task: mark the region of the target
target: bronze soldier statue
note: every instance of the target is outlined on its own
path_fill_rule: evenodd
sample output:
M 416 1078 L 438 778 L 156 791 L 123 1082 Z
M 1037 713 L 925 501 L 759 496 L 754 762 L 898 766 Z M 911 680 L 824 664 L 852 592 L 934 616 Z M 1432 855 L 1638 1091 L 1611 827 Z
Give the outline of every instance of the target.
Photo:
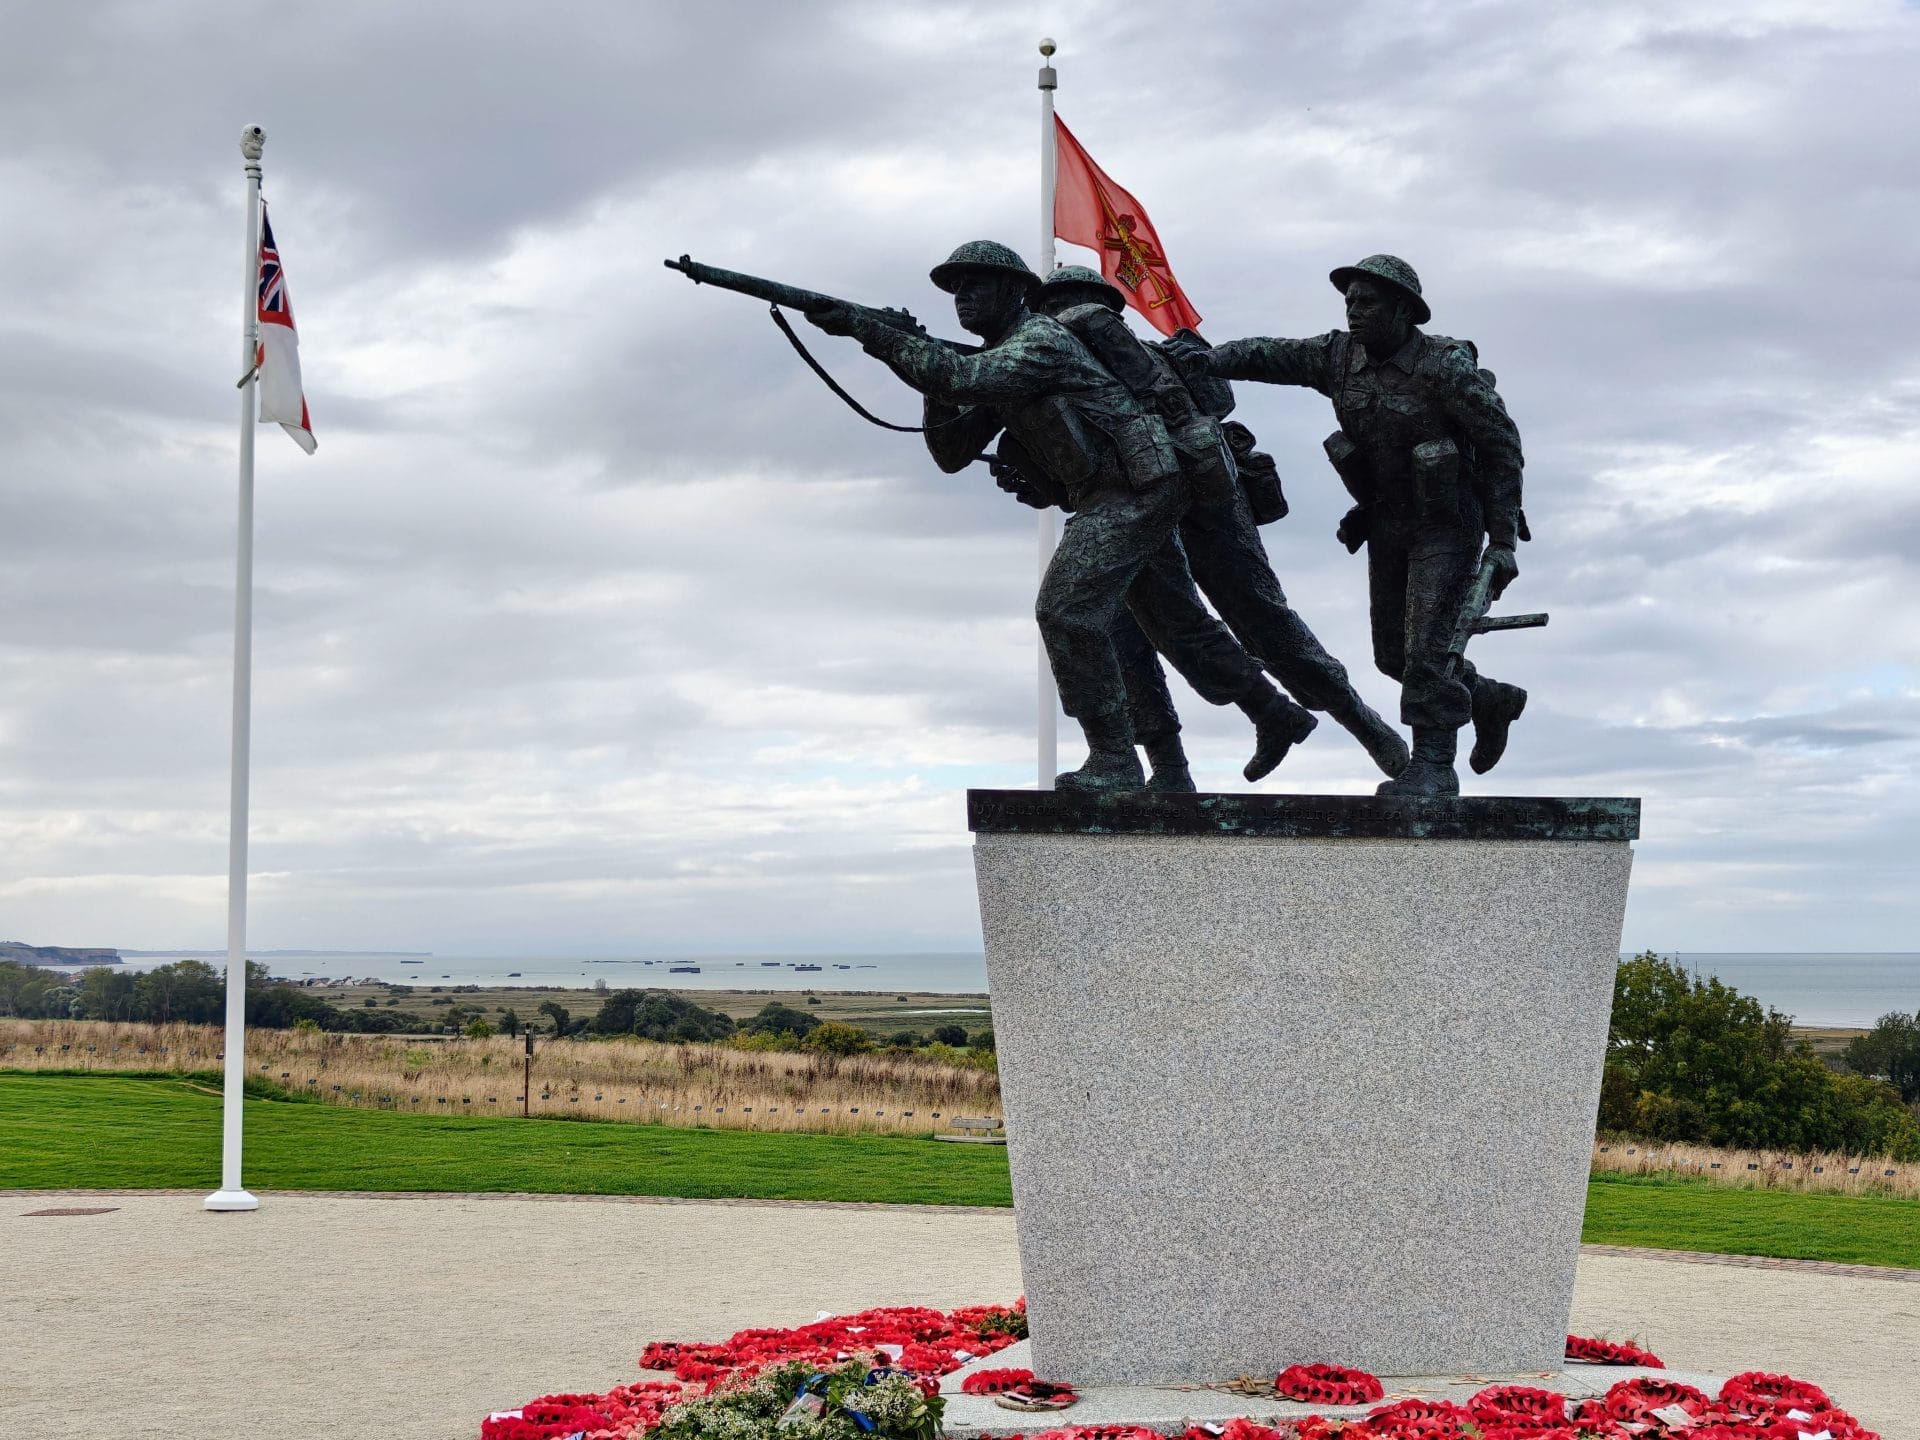
M 1527 535 L 1521 510 L 1522 450 L 1517 430 L 1471 343 L 1420 331 L 1431 315 L 1413 267 L 1391 255 L 1376 255 L 1331 273 L 1332 284 L 1344 294 L 1348 329 L 1308 339 L 1249 338 L 1211 348 L 1181 347 L 1180 363 L 1203 375 L 1311 387 L 1332 398 L 1341 429 L 1326 446 L 1356 502 L 1339 529 L 1350 551 L 1367 545 L 1374 654 L 1379 669 L 1402 684 L 1401 718 L 1414 732 L 1413 758 L 1404 773 L 1378 787 L 1381 795 L 1457 795 L 1457 730 L 1471 719 L 1476 734 L 1470 764 L 1480 774 L 1496 765 L 1527 699 L 1526 690 L 1483 676 L 1464 657 L 1452 662 L 1448 647 L 1480 564 L 1491 567 L 1495 596 L 1519 573 L 1513 547 Z
M 1123 319 L 1124 297 L 1095 270 L 1067 265 L 1046 278 L 1033 306 L 1061 320 L 1141 401 L 1164 414 L 1196 499 L 1180 522 L 1179 533 L 1195 583 L 1235 637 L 1307 709 L 1325 711 L 1360 742 L 1379 769 L 1390 777 L 1401 775 L 1409 760 L 1407 744 L 1353 689 L 1344 666 L 1329 654 L 1290 604 L 1262 545 L 1245 481 L 1268 479 L 1272 501 L 1263 518 L 1278 518 L 1286 512 L 1270 457 L 1254 449 L 1253 433 L 1235 424 L 1237 444 L 1227 444 L 1220 423 L 1234 406 L 1230 387 L 1220 382 L 1202 391 L 1207 404 L 1201 406 L 1167 356 L 1141 340 Z
M 1130 790 L 1145 784 L 1111 629 L 1123 605 L 1129 607 L 1153 642 L 1209 702 L 1238 704 L 1254 721 L 1258 740 L 1249 778 L 1268 772 L 1315 725 L 1311 714 L 1286 700 L 1199 601 L 1175 532 L 1190 502 L 1188 484 L 1163 419 L 1149 412 L 1057 321 L 1027 308 L 1040 281 L 1013 250 L 992 240 L 965 243 L 931 273 L 932 282 L 953 295 L 959 324 L 986 343 L 972 353 L 891 324 L 874 312 L 839 302 L 807 309 L 808 318 L 827 333 L 851 335 L 923 395 L 926 446 L 937 464 L 950 474 L 965 468 L 1000 434 L 1019 453 L 1021 471 L 1036 476 L 1074 511 L 1040 588 L 1035 612 L 1063 707 L 1082 727 L 1090 753 L 1084 766 L 1057 779 L 1063 789 Z

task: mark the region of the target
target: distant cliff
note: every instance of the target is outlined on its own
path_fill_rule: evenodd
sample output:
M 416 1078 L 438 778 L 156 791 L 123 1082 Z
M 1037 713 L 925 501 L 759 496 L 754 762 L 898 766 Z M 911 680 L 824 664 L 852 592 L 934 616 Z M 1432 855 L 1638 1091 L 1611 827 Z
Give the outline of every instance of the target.
M 124 962 L 116 949 L 54 947 L 33 946 L 18 942 L 0 942 L 0 960 L 9 960 L 21 963 L 63 966 L 119 965 Z

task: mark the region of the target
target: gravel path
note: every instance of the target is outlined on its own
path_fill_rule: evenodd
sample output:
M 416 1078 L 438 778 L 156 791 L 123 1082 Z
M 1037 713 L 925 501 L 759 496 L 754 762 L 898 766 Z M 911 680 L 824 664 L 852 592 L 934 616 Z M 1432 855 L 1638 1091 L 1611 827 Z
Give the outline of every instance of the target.
M 717 1338 L 751 1324 L 785 1325 L 880 1303 L 957 1304 L 1011 1300 L 1021 1289 L 1010 1213 L 921 1208 L 500 1197 L 372 1198 L 269 1194 L 254 1214 L 208 1215 L 195 1194 L 13 1194 L 0 1211 L 0 1400 L 15 1436 L 111 1433 L 119 1440 L 291 1440 L 317 1433 L 353 1440 L 474 1440 L 483 1414 L 553 1390 L 599 1390 L 634 1376 L 639 1345 L 654 1338 Z M 1886 1273 L 1687 1263 L 1616 1252 L 1583 1256 L 1573 1318 L 1576 1331 L 1642 1339 L 1674 1367 L 1717 1373 L 1760 1366 L 1817 1380 L 1891 1440 L 1920 1440 L 1920 1286 Z M 103 1215 L 30 1216 L 32 1210 L 109 1208 Z

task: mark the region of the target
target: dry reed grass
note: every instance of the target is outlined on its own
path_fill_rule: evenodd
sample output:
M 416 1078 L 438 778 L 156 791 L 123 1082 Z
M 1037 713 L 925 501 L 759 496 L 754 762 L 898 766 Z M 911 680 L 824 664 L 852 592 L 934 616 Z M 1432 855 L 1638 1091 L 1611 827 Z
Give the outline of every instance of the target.
M 538 1039 L 533 1066 L 531 1115 L 758 1130 L 923 1134 L 945 1129 L 955 1116 L 999 1116 L 999 1082 L 993 1072 L 921 1059 L 748 1051 L 721 1045 Z M 331 1103 L 418 1112 L 519 1115 L 524 1047 L 517 1039 L 427 1038 L 250 1029 L 247 1033 L 247 1073 Z M 0 1069 L 189 1072 L 220 1067 L 224 1039 L 220 1027 L 49 1020 L 0 1020 Z
M 1877 1157 L 1848 1156 L 1840 1153 L 1725 1149 L 1693 1144 L 1596 1139 L 1592 1164 L 1593 1173 L 1701 1178 L 1739 1188 L 1920 1197 L 1920 1166 Z
M 993 1073 L 921 1059 L 746 1051 L 722 1045 L 542 1039 L 536 1040 L 531 1114 L 659 1124 L 759 1130 L 922 1134 L 946 1128 L 956 1116 L 1000 1115 L 999 1081 Z M 413 1038 L 271 1030 L 248 1030 L 248 1073 L 333 1103 L 418 1112 L 519 1114 L 523 1049 L 518 1039 Z M 1601 1174 L 1682 1176 L 1747 1188 L 1920 1197 L 1920 1165 L 1832 1153 L 1728 1150 L 1696 1145 L 1596 1139 L 1591 1168 Z M 74 1021 L 0 1020 L 0 1069 L 191 1072 L 219 1068 L 223 1037 L 220 1027 Z

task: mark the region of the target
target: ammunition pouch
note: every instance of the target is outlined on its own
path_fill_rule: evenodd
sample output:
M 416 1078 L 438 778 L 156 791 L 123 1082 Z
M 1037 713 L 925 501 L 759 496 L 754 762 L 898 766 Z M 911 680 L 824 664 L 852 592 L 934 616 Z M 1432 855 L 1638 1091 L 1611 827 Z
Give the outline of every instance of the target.
M 1336 431 L 1323 441 L 1323 449 L 1347 491 L 1360 506 L 1367 506 L 1371 501 L 1372 483 L 1366 464 L 1357 444 L 1342 431 Z
M 1256 451 L 1241 460 L 1238 469 L 1239 482 L 1256 525 L 1265 525 L 1284 518 L 1289 511 L 1277 466 L 1270 455 Z
M 1231 414 L 1236 405 L 1229 380 L 1214 375 L 1187 373 L 1183 377 L 1199 409 L 1216 419 L 1222 419 Z
M 1164 420 L 1157 414 L 1139 412 L 1118 419 L 1108 434 L 1114 443 L 1122 469 L 1131 488 L 1137 491 L 1150 490 L 1176 479 L 1181 473 L 1180 460 Z
M 1372 518 L 1370 510 L 1364 505 L 1355 505 L 1345 515 L 1337 528 L 1336 538 L 1345 547 L 1349 554 L 1354 554 L 1370 540 L 1372 532 Z
M 1237 468 L 1216 421 L 1197 413 L 1188 424 L 1173 432 L 1172 438 L 1193 504 L 1205 505 L 1231 505 L 1237 481 Z
M 1162 416 L 1175 436 L 1177 444 L 1182 444 L 1179 435 L 1202 418 L 1184 386 L 1170 384 L 1153 396 L 1154 407 Z
M 1418 515 L 1424 524 L 1447 525 L 1459 524 L 1463 518 L 1461 502 L 1461 458 L 1457 444 L 1450 438 L 1421 443 L 1413 448 L 1411 469 Z

